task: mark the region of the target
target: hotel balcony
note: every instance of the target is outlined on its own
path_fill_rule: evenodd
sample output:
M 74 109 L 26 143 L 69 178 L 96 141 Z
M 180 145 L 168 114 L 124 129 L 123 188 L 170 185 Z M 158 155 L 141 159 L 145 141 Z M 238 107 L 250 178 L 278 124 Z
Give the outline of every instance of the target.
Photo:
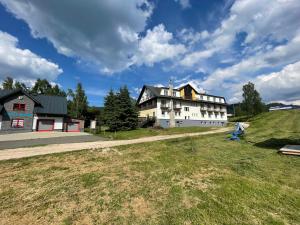
M 220 112 L 220 108 L 214 108 L 215 113 L 216 112 Z
M 210 111 L 214 111 L 214 108 L 212 107 L 208 107 L 207 110 Z
M 203 106 L 201 107 L 200 108 L 201 111 L 206 111 L 207 109 L 207 107 L 205 106 Z
M 226 108 L 222 108 L 221 107 L 220 112 L 226 112 Z
M 174 110 L 179 110 L 183 107 L 179 104 L 174 104 L 173 106 Z
M 170 107 L 170 105 L 168 104 L 162 104 L 161 103 L 160 108 L 165 109 L 169 109 Z

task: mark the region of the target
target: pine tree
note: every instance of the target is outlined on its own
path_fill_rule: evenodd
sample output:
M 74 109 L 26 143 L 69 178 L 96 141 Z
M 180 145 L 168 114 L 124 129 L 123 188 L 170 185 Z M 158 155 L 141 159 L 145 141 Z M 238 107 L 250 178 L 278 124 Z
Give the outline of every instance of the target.
M 255 115 L 260 113 L 264 110 L 264 106 L 261 99 L 259 92 L 255 89 L 255 87 L 253 83 L 249 82 L 249 83 L 243 86 L 243 98 L 242 107 L 245 112 L 250 116 Z
M 27 89 L 26 85 L 24 83 L 17 81 L 16 81 L 14 85 L 14 89 L 18 89 L 25 90 L 26 92 Z
M 117 119 L 118 111 L 119 107 L 118 109 L 117 103 L 118 105 L 117 97 L 113 91 L 112 89 L 111 89 L 108 94 L 105 98 L 104 105 L 104 110 L 103 114 L 104 122 L 109 128 L 111 131 L 115 131 L 118 130 L 119 126 Z
M 87 111 L 88 105 L 87 96 L 85 95 L 85 91 L 83 90 L 82 85 L 81 83 L 78 83 L 76 88 L 75 93 L 70 89 L 68 91 L 68 95 L 71 99 L 68 100 L 68 111 L 70 116 L 73 117 L 80 119 L 81 119 L 85 118 L 85 115 Z
M 52 88 L 51 84 L 45 79 L 37 79 L 34 85 L 31 90 L 31 93 L 36 94 L 44 94 L 48 95 L 51 94 Z
M 12 90 L 14 89 L 13 84 L 14 82 L 12 78 L 11 77 L 7 77 L 3 82 L 2 84 L 2 88 L 5 90 Z
M 125 85 L 124 87 L 120 88 L 120 91 L 117 96 L 117 101 L 119 109 L 118 111 L 117 118 L 118 123 L 119 127 L 119 130 L 129 130 L 136 129 L 138 125 L 138 113 L 134 104 L 133 103 L 129 93 L 128 89 Z

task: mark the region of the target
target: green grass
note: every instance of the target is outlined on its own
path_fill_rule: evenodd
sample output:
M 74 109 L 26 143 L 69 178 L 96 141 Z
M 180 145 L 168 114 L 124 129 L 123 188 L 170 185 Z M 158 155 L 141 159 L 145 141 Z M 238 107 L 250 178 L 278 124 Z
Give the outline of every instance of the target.
M 98 135 L 102 137 L 118 140 L 132 139 L 150 136 L 164 135 L 177 134 L 184 133 L 201 132 L 211 130 L 216 128 L 208 127 L 176 127 L 174 128 L 161 129 L 157 128 L 140 128 L 135 130 L 125 131 L 111 132 L 107 131 L 103 131 L 100 133 L 95 135 Z
M 12 160 L 0 163 L 0 224 L 300 224 L 300 172 L 300 158 L 278 154 L 277 149 L 284 144 L 297 143 L 300 139 L 300 111 L 288 111 L 265 113 L 252 119 L 245 138 L 239 142 L 225 141 L 225 134 L 221 134 L 125 146 L 117 148 L 121 155 L 113 151 L 104 153 L 99 150 L 84 151 L 36 157 L 19 160 Z

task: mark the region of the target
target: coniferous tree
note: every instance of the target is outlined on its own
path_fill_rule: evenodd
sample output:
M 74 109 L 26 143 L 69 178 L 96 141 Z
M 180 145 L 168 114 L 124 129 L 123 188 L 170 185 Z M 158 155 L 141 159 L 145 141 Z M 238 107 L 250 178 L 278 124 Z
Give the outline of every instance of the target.
M 14 85 L 14 89 L 18 89 L 25 90 L 26 92 L 27 89 L 26 85 L 24 83 L 17 81 L 16 81 Z
M 51 92 L 52 87 L 50 83 L 45 79 L 37 79 L 34 85 L 31 90 L 31 93 L 36 94 L 42 94 L 49 95 Z
M 259 92 L 255 89 L 255 87 L 253 83 L 249 82 L 249 83 L 243 86 L 243 97 L 242 108 L 247 114 L 248 115 L 255 115 L 260 113 L 263 112 L 264 108 Z
M 7 78 L 3 81 L 2 86 L 2 88 L 5 90 L 13 90 L 14 88 L 13 84 L 14 82 L 12 78 L 10 77 L 5 77 Z
M 85 117 L 85 115 L 87 111 L 88 105 L 87 96 L 85 95 L 85 91 L 83 90 L 82 85 L 81 83 L 78 83 L 76 88 L 75 93 L 70 89 L 68 91 L 68 96 L 72 99 L 69 99 L 68 104 L 68 111 L 70 116 L 73 117 L 80 119 L 86 118 Z
M 117 96 L 117 101 L 119 109 L 117 114 L 117 118 L 119 129 L 120 130 L 129 130 L 136 129 L 138 125 L 138 113 L 134 104 L 131 98 L 127 87 L 125 86 L 120 88 L 120 91 Z
M 108 126 L 110 130 L 115 131 L 119 129 L 119 124 L 117 118 L 119 108 L 117 104 L 118 104 L 117 96 L 115 94 L 112 89 L 111 89 L 108 94 L 105 98 L 104 105 L 104 109 L 103 113 L 104 123 Z

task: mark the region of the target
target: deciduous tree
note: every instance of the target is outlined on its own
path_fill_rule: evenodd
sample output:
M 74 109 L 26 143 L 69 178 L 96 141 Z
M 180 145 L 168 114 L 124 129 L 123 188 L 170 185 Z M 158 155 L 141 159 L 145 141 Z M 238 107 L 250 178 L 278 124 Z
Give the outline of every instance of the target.
M 249 116 L 251 115 L 255 115 L 260 113 L 264 110 L 264 106 L 261 99 L 259 92 L 255 89 L 255 87 L 253 83 L 249 82 L 249 83 L 243 86 L 243 100 L 242 105 L 243 111 L 245 111 Z

